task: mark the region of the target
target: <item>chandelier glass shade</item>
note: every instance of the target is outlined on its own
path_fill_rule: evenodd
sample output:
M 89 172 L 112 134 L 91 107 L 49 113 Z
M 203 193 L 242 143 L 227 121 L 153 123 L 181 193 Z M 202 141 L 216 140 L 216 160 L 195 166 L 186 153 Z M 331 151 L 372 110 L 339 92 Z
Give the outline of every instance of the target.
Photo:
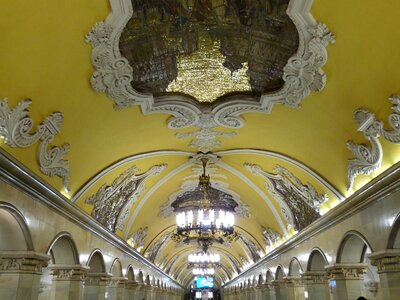
M 209 275 L 213 275 L 215 274 L 215 270 L 212 268 L 203 269 L 201 268 L 194 268 L 192 271 L 193 275 L 202 275 L 200 276 Z
M 198 253 L 196 254 L 190 254 L 188 257 L 188 262 L 191 263 L 219 263 L 220 261 L 220 255 L 218 254 L 199 253 Z
M 202 159 L 203 169 L 203 174 L 199 176 L 199 184 L 197 189 L 199 198 L 186 200 L 187 206 L 183 205 L 175 210 L 177 230 L 171 237 L 176 242 L 182 241 L 188 243 L 192 240 L 196 240 L 204 252 L 207 252 L 208 247 L 212 245 L 215 241 L 222 244 L 226 239 L 229 243 L 237 238 L 237 234 L 234 230 L 234 226 L 235 218 L 233 212 L 233 207 L 229 205 L 220 205 L 225 201 L 216 201 L 214 198 L 211 202 L 207 197 L 209 189 L 215 194 L 216 189 L 212 188 L 210 184 L 210 177 L 206 173 L 207 159 Z

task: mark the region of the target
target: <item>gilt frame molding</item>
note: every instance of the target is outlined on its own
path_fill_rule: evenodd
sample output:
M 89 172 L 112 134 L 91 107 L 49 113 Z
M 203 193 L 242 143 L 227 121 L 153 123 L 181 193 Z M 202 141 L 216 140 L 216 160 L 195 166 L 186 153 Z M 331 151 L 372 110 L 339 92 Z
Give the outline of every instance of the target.
M 239 96 L 205 105 L 188 97 L 171 95 L 155 97 L 151 94 L 140 93 L 131 86 L 132 76 L 132 69 L 127 59 L 122 56 L 119 50 L 119 41 L 122 31 L 133 14 L 133 8 L 130 0 L 110 0 L 111 11 L 106 19 L 95 24 L 92 29 L 86 36 L 86 41 L 92 45 L 92 63 L 95 69 L 90 81 L 94 91 L 106 93 L 114 102 L 117 109 L 121 109 L 140 104 L 142 114 L 165 113 L 172 116 L 168 121 L 168 127 L 172 129 L 181 129 L 189 127 L 195 127 L 199 130 L 182 137 L 189 137 L 194 138 L 190 144 L 205 152 L 219 145 L 218 136 L 227 137 L 224 132 L 218 132 L 211 130 L 220 126 L 227 128 L 240 128 L 244 126 L 244 121 L 240 116 L 244 113 L 254 112 L 271 113 L 274 104 L 281 104 L 293 108 L 299 108 L 302 100 L 312 92 L 321 91 L 326 85 L 326 76 L 322 68 L 327 63 L 327 45 L 335 42 L 335 37 L 324 24 L 318 22 L 312 17 L 310 10 L 314 0 L 291 0 L 288 6 L 287 13 L 297 28 L 299 39 L 298 51 L 289 59 L 283 71 L 284 86 L 276 92 L 262 94 L 260 97 Z

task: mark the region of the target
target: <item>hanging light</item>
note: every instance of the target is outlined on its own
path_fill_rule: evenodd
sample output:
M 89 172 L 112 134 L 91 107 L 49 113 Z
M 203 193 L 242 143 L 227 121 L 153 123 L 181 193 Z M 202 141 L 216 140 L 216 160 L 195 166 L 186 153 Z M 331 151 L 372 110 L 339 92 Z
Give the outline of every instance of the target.
M 223 207 L 213 207 L 209 200 L 207 198 L 207 190 L 210 186 L 210 176 L 206 174 L 207 157 L 202 159 L 203 170 L 203 174 L 199 176 L 199 187 L 203 194 L 202 202 L 197 209 L 193 208 L 177 212 L 176 217 L 176 222 L 177 228 L 176 232 L 170 237 L 177 242 L 183 240 L 188 243 L 191 239 L 196 239 L 199 244 L 205 253 L 209 247 L 215 240 L 222 244 L 226 239 L 230 242 L 237 238 L 237 234 L 234 230 L 234 226 L 235 218 L 233 212 Z

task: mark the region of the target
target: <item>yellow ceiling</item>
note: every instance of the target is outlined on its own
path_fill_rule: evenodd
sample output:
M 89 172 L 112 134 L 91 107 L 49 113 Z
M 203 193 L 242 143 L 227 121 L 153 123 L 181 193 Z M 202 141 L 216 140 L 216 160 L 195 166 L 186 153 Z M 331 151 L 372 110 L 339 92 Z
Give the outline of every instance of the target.
M 113 102 L 104 94 L 95 93 L 89 82 L 93 69 L 90 59 L 92 48 L 85 41 L 85 35 L 97 21 L 104 20 L 110 11 L 108 0 L 29 1 L 15 0 L 2 3 L 0 13 L 0 27 L 2 40 L 0 48 L 0 97 L 9 99 L 10 106 L 14 106 L 24 98 L 32 98 L 30 114 L 38 125 L 51 112 L 58 111 L 64 113 L 64 123 L 53 144 L 70 143 L 71 149 L 67 156 L 71 171 L 71 189 L 69 193 L 62 192 L 62 182 L 58 177 L 49 178 L 40 173 L 36 160 L 35 146 L 25 149 L 11 148 L 0 141 L 0 146 L 54 187 L 71 199 L 97 174 L 127 157 L 132 160 L 108 172 L 86 190 L 76 203 L 90 214 L 92 207 L 84 203 L 85 198 L 95 193 L 102 184 L 109 184 L 125 170 L 134 165 L 144 172 L 154 165 L 167 163 L 167 169 L 146 181 L 146 189 L 131 209 L 131 216 L 138 215 L 134 220 L 128 218 L 124 230 L 116 233 L 122 237 L 127 237 L 141 227 L 149 226 L 145 249 L 163 231 L 174 224 L 173 216 L 165 219 L 158 217 L 159 207 L 173 193 L 179 191 L 184 178 L 192 174 L 190 165 L 170 178 L 143 201 L 144 195 L 169 173 L 188 162 L 188 155 L 167 153 L 134 159 L 136 155 L 163 150 L 177 150 L 195 153 L 197 149 L 188 147 L 190 139 L 177 139 L 175 133 L 188 132 L 194 129 L 176 131 L 168 128 L 166 122 L 169 116 L 165 114 L 142 115 L 139 106 L 117 111 L 113 109 Z M 294 159 L 313 170 L 341 193 L 348 196 L 367 182 L 398 161 L 400 157 L 399 146 L 382 140 L 384 154 L 381 168 L 370 175 L 361 175 L 356 178 L 354 188 L 346 192 L 347 162 L 351 156 L 345 141 L 366 142 L 359 131 L 352 115 L 356 108 L 363 107 L 371 111 L 388 126 L 387 118 L 391 111 L 388 95 L 400 93 L 400 74 L 400 39 L 396 38 L 396 30 L 400 25 L 398 14 L 400 4 L 398 0 L 375 1 L 369 0 L 338 1 L 330 0 L 315 0 L 311 12 L 317 20 L 327 24 L 336 37 L 336 44 L 328 46 L 328 61 L 324 68 L 328 83 L 322 92 L 312 94 L 304 100 L 298 110 L 276 105 L 271 114 L 244 114 L 245 127 L 235 130 L 237 137 L 220 138 L 221 144 L 215 151 L 245 148 L 272 151 Z M 263 243 L 260 226 L 270 227 L 282 234 L 284 233 L 270 207 L 274 207 L 280 216 L 279 205 L 266 190 L 263 178 L 252 174 L 242 165 L 246 162 L 257 164 L 270 173 L 277 164 L 284 166 L 304 183 L 310 182 L 319 193 L 326 193 L 330 199 L 323 207 L 324 212 L 337 204 L 338 200 L 328 189 L 306 172 L 286 161 L 266 156 L 250 154 L 223 155 L 221 161 L 244 175 L 271 200 L 271 206 L 251 187 L 235 174 L 219 166 L 219 174 L 226 176 L 224 180 L 250 209 L 252 215 L 250 219 L 237 218 L 237 224 L 252 234 L 259 244 Z M 229 251 L 237 258 L 244 255 L 243 249 L 235 243 Z M 164 250 L 170 257 L 181 249 L 175 249 L 173 241 Z M 183 259 L 177 266 L 184 265 Z M 233 130 L 217 129 L 228 132 Z

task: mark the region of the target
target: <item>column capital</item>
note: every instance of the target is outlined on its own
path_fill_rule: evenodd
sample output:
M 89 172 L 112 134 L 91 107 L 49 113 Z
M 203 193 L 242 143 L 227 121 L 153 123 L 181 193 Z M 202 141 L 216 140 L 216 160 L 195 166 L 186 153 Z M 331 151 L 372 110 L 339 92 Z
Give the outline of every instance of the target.
M 41 274 L 42 268 L 47 266 L 49 261 L 51 257 L 48 255 L 31 251 L 0 251 L 0 273 L 20 273 Z
M 324 284 L 328 283 L 328 278 L 329 280 L 328 273 L 325 271 L 307 271 L 301 274 L 301 276 L 305 284 Z
M 303 281 L 302 277 L 298 276 L 287 276 L 283 279 L 286 285 L 301 286 L 303 285 Z
M 50 265 L 49 268 L 50 269 L 53 276 L 52 280 L 55 281 L 81 281 L 85 279 L 90 268 L 86 266 L 80 265 Z
M 341 280 L 358 280 L 363 279 L 363 274 L 366 273 L 367 264 L 365 263 L 356 263 L 352 264 L 348 263 L 336 263 L 338 264 L 329 265 L 325 267 L 329 275 L 330 279 Z
M 400 272 L 400 249 L 388 249 L 386 250 L 380 251 L 372 253 L 368 256 L 371 261 L 372 265 L 377 267 L 378 269 L 378 273 Z
M 121 287 L 125 287 L 125 285 L 128 280 L 127 278 L 123 277 L 111 277 L 109 280 L 109 287 L 113 287 L 116 288 Z
M 89 286 L 107 286 L 109 285 L 112 274 L 108 273 L 88 273 L 85 282 L 85 284 Z

